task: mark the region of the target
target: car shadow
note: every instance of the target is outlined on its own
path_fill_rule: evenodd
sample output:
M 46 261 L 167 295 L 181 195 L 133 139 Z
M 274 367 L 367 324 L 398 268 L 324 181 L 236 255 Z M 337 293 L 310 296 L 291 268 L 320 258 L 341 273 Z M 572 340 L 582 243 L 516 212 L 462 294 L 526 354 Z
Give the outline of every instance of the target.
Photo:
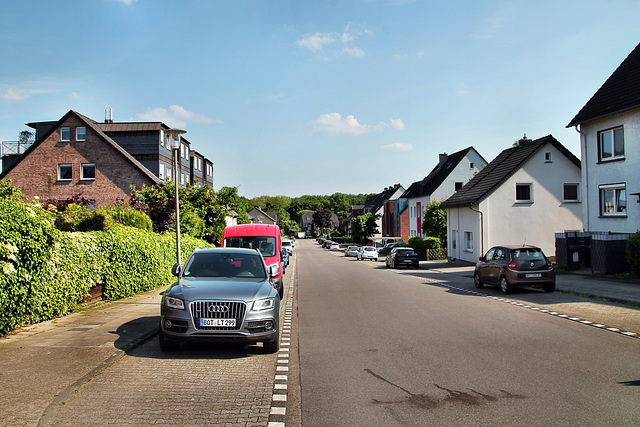
M 160 316 L 148 316 L 134 319 L 120 325 L 112 334 L 119 335 L 114 342 L 115 347 L 130 356 L 144 358 L 167 359 L 237 359 L 269 354 L 264 353 L 260 344 L 246 345 L 231 343 L 183 343 L 177 351 L 162 351 L 159 346 L 157 335 Z

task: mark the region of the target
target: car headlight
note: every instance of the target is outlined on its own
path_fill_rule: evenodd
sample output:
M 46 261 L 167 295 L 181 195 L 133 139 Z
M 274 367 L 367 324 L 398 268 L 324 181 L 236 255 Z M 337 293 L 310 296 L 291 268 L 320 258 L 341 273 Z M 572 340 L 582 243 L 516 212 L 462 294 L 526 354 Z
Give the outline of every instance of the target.
M 255 301 L 253 303 L 251 310 L 255 312 L 267 310 L 272 308 L 275 307 L 275 298 L 270 298 L 266 299 L 263 299 Z
M 167 296 L 165 298 L 165 303 L 167 307 L 175 309 L 185 309 L 183 300 L 180 299 L 175 297 Z

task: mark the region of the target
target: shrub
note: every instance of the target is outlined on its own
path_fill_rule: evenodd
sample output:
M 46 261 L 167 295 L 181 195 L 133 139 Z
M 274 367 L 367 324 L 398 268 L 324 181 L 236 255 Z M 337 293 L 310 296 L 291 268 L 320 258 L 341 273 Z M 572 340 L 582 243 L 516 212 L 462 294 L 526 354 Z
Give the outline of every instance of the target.
M 55 223 L 57 228 L 62 231 L 77 231 L 89 228 L 87 223 L 90 219 L 91 213 L 87 207 L 72 203 L 67 205 L 65 209 L 58 212 L 57 214 Z
M 149 216 L 144 212 L 133 208 L 124 204 L 119 203 L 113 205 L 106 209 L 107 213 L 112 217 L 114 222 L 126 226 L 137 228 L 149 232 L 153 231 L 153 224 Z
M 201 239 L 204 237 L 205 229 L 205 221 L 201 218 L 195 214 L 191 212 L 187 212 L 180 216 L 180 225 L 181 233 L 197 238 Z
M 427 249 L 437 249 L 441 247 L 441 242 L 439 238 L 433 237 L 419 238 L 421 237 L 411 237 L 408 242 L 410 247 L 414 248 L 414 249 L 418 254 L 421 259 L 427 259 Z
M 638 277 L 640 277 L 640 232 L 636 232 L 635 234 L 631 235 L 627 242 L 626 251 L 626 255 L 627 261 L 631 268 L 633 273 Z

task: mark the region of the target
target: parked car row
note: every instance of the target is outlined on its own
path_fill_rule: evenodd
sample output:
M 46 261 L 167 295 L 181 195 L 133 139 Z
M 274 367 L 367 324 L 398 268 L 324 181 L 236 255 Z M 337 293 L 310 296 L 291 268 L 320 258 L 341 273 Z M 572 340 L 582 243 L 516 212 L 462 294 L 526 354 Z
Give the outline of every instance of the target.
M 474 283 L 477 288 L 481 288 L 485 285 L 499 286 L 503 293 L 508 294 L 520 286 L 541 287 L 547 294 L 555 290 L 555 275 L 554 266 L 539 247 L 528 245 L 521 246 L 498 246 L 490 248 L 485 255 L 479 258 L 474 270 Z M 390 243 L 383 247 L 364 246 L 360 247 L 351 245 L 341 248 L 338 243 L 319 238 L 318 243 L 331 250 L 343 250 L 345 258 L 352 256 L 359 260 L 369 259 L 377 261 L 380 257 L 380 249 L 392 248 L 385 259 L 386 268 L 398 268 L 403 266 L 409 268 L 419 268 L 419 256 L 413 248 L 404 246 L 399 243 Z

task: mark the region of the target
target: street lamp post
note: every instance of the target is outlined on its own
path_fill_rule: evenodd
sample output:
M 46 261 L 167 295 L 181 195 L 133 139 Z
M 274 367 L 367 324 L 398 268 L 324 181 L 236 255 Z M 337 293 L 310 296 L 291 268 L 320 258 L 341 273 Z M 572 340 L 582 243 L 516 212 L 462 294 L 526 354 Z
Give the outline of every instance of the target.
M 173 177 L 175 184 L 175 202 L 176 234 L 176 256 L 177 264 L 181 266 L 181 256 L 180 233 L 179 206 L 179 187 L 180 159 L 180 155 L 181 139 L 180 135 L 186 133 L 186 131 L 179 129 L 171 129 L 164 131 L 171 136 L 171 142 L 173 158 L 174 173 Z

